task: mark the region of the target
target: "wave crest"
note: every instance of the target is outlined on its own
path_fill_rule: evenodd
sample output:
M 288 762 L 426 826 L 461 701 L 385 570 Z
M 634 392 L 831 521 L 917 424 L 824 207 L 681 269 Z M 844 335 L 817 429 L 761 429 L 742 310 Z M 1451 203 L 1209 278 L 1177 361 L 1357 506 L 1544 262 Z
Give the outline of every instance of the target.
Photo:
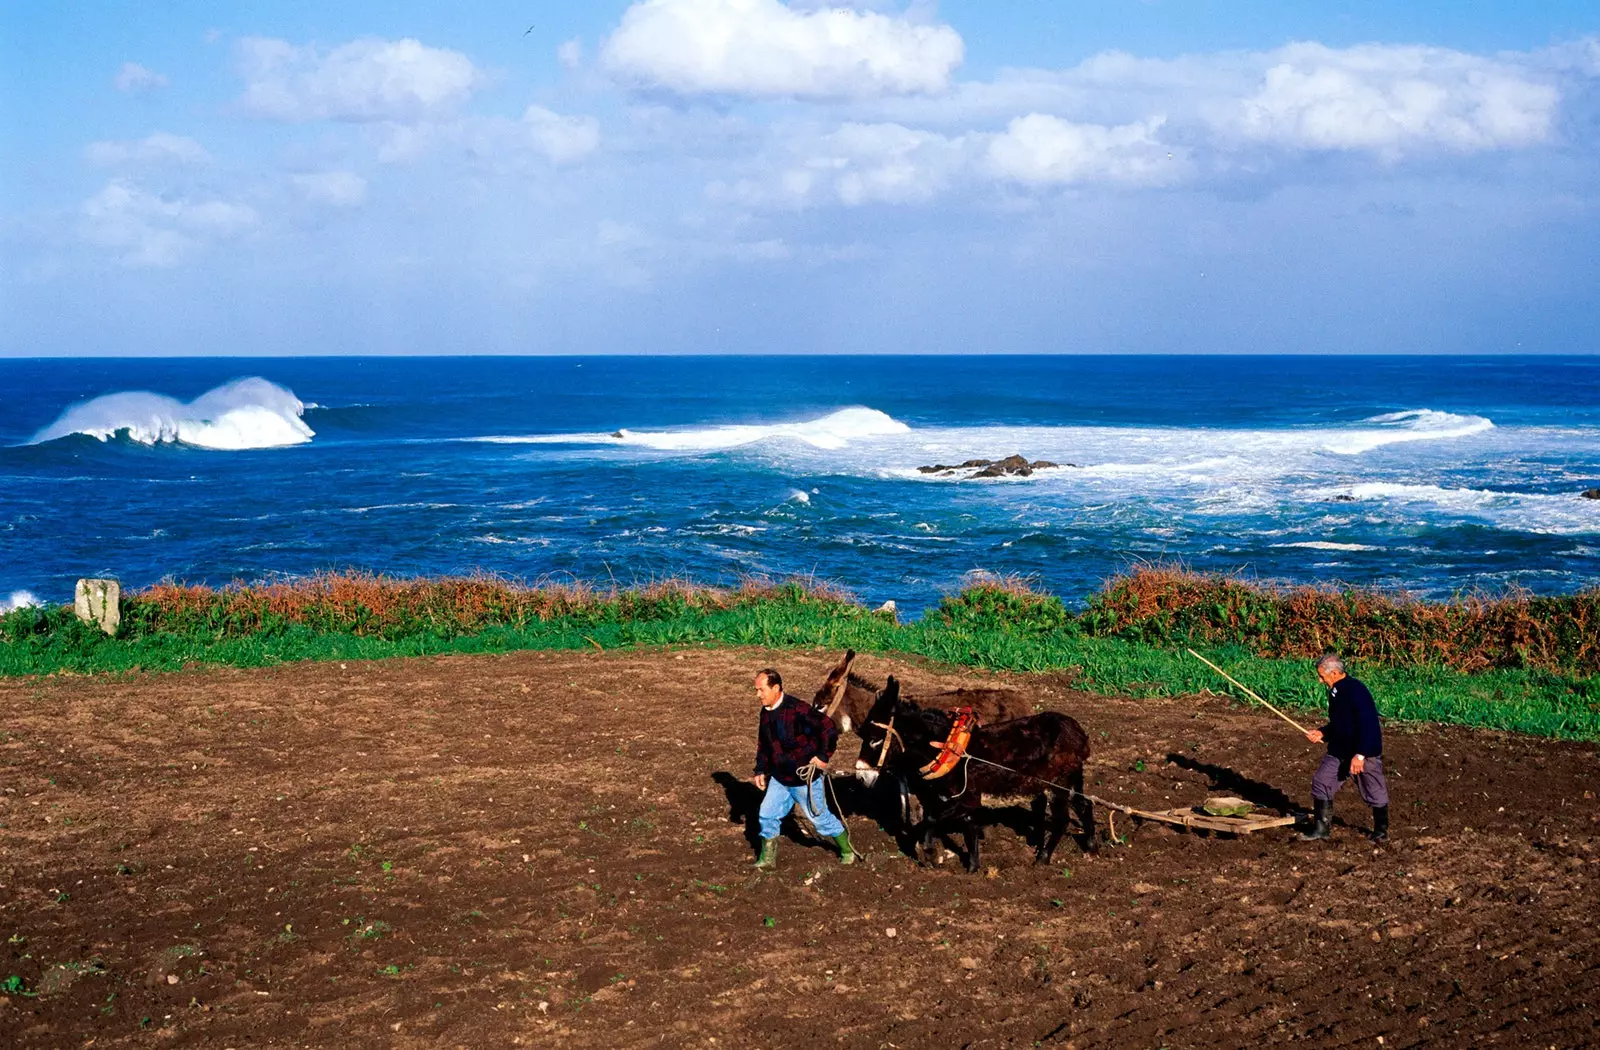
M 1346 455 L 1356 455 L 1395 443 L 1449 439 L 1471 436 L 1493 429 L 1496 424 L 1482 416 L 1462 415 L 1430 409 L 1413 409 L 1376 416 L 1363 421 L 1368 424 L 1376 424 L 1375 428 L 1342 430 L 1328 440 L 1325 446 L 1329 452 Z
M 830 450 L 841 449 L 856 441 L 907 434 L 912 428 L 882 412 L 868 407 L 850 407 L 809 421 L 760 425 L 726 425 L 680 430 L 638 431 L 623 429 L 610 433 L 588 433 L 520 436 L 495 436 L 472 439 L 476 441 L 513 444 L 617 444 L 663 451 L 715 451 L 740 447 L 772 439 L 796 440 L 816 448 Z
M 239 450 L 278 447 L 307 443 L 315 434 L 302 418 L 306 406 L 290 391 L 257 376 L 224 383 L 186 404 L 167 396 L 140 390 L 106 395 L 68 409 L 53 423 L 39 432 L 30 443 L 38 444 L 82 433 L 104 442 L 119 435 L 144 445 L 175 442 L 215 450 Z

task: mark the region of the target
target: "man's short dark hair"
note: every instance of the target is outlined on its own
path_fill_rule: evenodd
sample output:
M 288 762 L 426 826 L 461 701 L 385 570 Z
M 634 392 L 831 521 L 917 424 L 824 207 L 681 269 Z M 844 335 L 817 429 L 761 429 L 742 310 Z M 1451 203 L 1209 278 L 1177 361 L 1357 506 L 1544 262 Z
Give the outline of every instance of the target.
M 766 682 L 769 686 L 781 689 L 783 684 L 781 675 L 777 670 L 770 668 L 765 668 L 757 673 L 764 678 Z

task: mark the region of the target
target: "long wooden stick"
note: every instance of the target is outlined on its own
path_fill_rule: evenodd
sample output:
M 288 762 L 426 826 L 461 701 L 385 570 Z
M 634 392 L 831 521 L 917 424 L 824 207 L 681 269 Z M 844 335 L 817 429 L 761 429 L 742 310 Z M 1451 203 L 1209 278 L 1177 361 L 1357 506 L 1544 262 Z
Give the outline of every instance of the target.
M 1239 689 L 1304 734 L 1309 731 L 1229 675 L 1218 666 L 1190 648 L 1187 652 L 1211 668 Z

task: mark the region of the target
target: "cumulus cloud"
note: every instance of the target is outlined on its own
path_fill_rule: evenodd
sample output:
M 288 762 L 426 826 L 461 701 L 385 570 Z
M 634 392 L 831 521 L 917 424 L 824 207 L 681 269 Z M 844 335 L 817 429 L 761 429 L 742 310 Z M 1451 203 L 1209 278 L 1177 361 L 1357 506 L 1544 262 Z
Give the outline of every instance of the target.
M 1549 139 L 1559 97 L 1557 89 L 1502 61 L 1439 48 L 1369 45 L 1336 51 L 1318 44 L 1295 44 L 1273 53 L 1259 90 L 1243 101 L 1222 127 L 1250 139 L 1306 149 L 1398 151 L 1424 144 L 1465 151 L 1526 147 Z
M 238 44 L 239 70 L 247 86 L 239 104 L 244 112 L 257 117 L 292 122 L 326 119 L 356 122 L 415 121 L 447 114 L 461 106 L 482 82 L 483 76 L 466 56 L 457 51 L 428 47 L 415 40 L 360 39 L 324 53 L 315 47 L 297 47 L 278 39 L 248 38 Z
M 293 175 L 291 180 L 298 191 L 310 202 L 335 207 L 357 207 L 364 202 L 368 185 L 365 179 L 351 172 L 342 170 Z
M 134 62 L 125 62 L 113 79 L 113 84 L 116 89 L 123 92 L 136 92 L 168 87 L 169 81 L 167 77 Z
M 967 126 L 1041 113 L 1070 122 L 1115 127 L 1148 122 L 1160 114 L 1169 137 L 1193 144 L 1197 155 L 1213 154 L 1228 164 L 1239 154 L 1264 150 L 1371 152 L 1388 158 L 1431 151 L 1464 152 L 1529 148 L 1552 140 L 1564 93 L 1600 49 L 1588 41 L 1543 51 L 1487 57 L 1450 49 L 1373 44 L 1341 49 L 1303 42 L 1271 50 L 1190 55 L 1172 59 L 1145 58 L 1121 52 L 1104 52 L 1065 70 L 1005 69 L 988 81 L 958 83 L 940 98 L 905 97 L 871 102 L 874 114 L 906 124 Z
M 1175 181 L 1183 165 L 1183 157 L 1157 140 L 1156 133 L 1164 121 L 1160 118 L 1118 126 L 1072 123 L 1050 115 L 1032 114 L 1012 120 L 1005 132 L 990 139 L 986 158 L 991 169 L 1002 177 L 1033 185 L 1076 183 L 1094 181 L 1152 185 Z
M 600 143 L 599 121 L 589 116 L 565 116 L 536 105 L 530 105 L 524 113 L 521 123 L 533 147 L 554 164 L 567 164 L 581 159 L 594 151 Z
M 943 91 L 963 57 L 963 39 L 950 26 L 919 24 L 902 17 L 841 7 L 799 11 L 775 0 L 642 0 L 629 8 L 600 51 L 600 65 L 614 78 L 629 85 L 687 95 L 712 94 L 817 98 L 845 98 Z
M 195 140 L 182 136 L 159 132 L 137 141 L 99 141 L 91 143 L 84 150 L 85 159 L 91 164 L 102 167 L 125 167 L 145 165 L 196 165 L 208 163 L 211 159 L 209 153 Z
M 780 154 L 763 160 L 761 174 L 708 186 L 711 198 L 749 205 L 799 206 L 835 202 L 854 207 L 870 203 L 914 204 L 932 200 L 968 168 L 974 140 L 968 136 L 950 136 L 890 123 L 847 123 L 827 133 L 808 126 L 787 131 Z
M 80 210 L 81 229 L 84 239 L 113 251 L 123 264 L 134 267 L 172 267 L 208 244 L 240 235 L 258 222 L 257 214 L 249 206 L 216 200 L 202 201 L 156 196 L 124 180 L 113 180 L 94 196 L 85 201 Z
M 1188 170 L 1186 154 L 1159 141 L 1160 119 L 1118 126 L 1071 123 L 1049 115 L 1034 114 L 1013 120 L 1004 132 L 977 131 L 952 135 L 890 123 L 848 123 L 824 134 L 808 128 L 790 132 L 784 149 L 759 161 L 760 173 L 730 182 L 715 182 L 707 188 L 711 198 L 753 206 L 804 206 L 825 203 L 857 206 L 875 203 L 907 205 L 925 203 L 956 187 L 1008 182 L 1043 189 L 1059 185 L 1092 183 L 1154 186 L 1175 181 Z
M 582 65 L 583 55 L 583 46 L 580 39 L 574 38 L 566 41 L 559 45 L 556 52 L 558 61 L 564 68 L 574 69 Z

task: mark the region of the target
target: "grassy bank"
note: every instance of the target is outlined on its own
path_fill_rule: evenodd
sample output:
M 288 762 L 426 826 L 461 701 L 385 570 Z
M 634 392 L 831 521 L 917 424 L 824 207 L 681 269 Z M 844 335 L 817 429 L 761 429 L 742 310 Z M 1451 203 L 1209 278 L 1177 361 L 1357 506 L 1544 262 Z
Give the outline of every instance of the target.
M 1593 668 L 1594 642 L 1581 634 L 1597 603 L 1593 591 L 1538 609 L 1543 636 L 1572 644 L 1516 647 L 1527 624 L 1500 639 L 1459 612 L 1436 616 L 1421 602 L 1411 622 L 1452 624 L 1474 647 L 1464 660 L 1436 639 L 1420 648 L 1372 643 L 1405 603 L 1364 594 L 1326 603 L 1339 617 L 1306 620 L 1299 629 L 1316 636 L 1307 652 L 1291 648 L 1296 634 L 1281 606 L 1304 601 L 1304 592 L 1278 592 L 1182 573 L 1164 581 L 1136 576 L 1113 581 L 1078 614 L 1056 599 L 999 580 L 980 583 L 948 598 L 916 623 L 901 624 L 826 588 L 791 583 L 724 589 L 668 584 L 609 593 L 578 587 L 520 588 L 493 579 L 417 581 L 335 575 L 275 586 L 222 589 L 159 587 L 124 598 L 122 630 L 115 639 L 77 622 L 69 609 L 21 610 L 0 617 L 0 676 L 180 669 L 191 664 L 265 666 L 287 662 L 519 650 L 711 645 L 812 646 L 916 654 L 950 664 L 1021 671 L 1066 670 L 1082 689 L 1126 695 L 1171 695 L 1226 688 L 1213 673 L 1181 650 L 1190 643 L 1275 703 L 1315 713 L 1325 701 L 1304 657 L 1332 648 L 1348 652 L 1355 672 L 1373 687 L 1386 718 L 1488 727 L 1570 739 L 1600 739 L 1600 674 Z M 1516 625 L 1523 622 L 1480 601 L 1478 614 Z M 1231 636 L 1225 628 L 1242 607 L 1244 618 Z M 1181 606 L 1159 599 L 1181 586 Z M 1131 602 L 1128 588 L 1158 600 Z

